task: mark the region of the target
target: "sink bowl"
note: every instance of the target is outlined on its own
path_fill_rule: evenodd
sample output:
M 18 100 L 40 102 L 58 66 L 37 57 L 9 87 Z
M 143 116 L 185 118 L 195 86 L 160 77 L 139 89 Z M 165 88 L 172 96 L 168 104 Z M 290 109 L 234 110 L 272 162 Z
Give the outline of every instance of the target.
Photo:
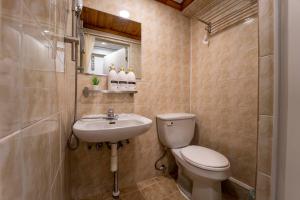
M 76 136 L 80 139 L 87 142 L 109 142 L 114 143 L 123 140 L 129 139 L 144 133 L 149 130 L 152 124 L 152 120 L 142 116 L 135 114 L 120 114 L 117 120 L 108 120 L 103 118 L 107 115 L 90 115 L 84 116 L 76 122 L 73 126 L 73 131 Z

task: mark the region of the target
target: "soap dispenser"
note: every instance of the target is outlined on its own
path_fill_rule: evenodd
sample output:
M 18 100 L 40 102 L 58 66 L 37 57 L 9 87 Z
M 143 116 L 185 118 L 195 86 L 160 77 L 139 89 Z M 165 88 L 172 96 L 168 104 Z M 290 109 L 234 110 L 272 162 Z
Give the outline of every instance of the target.
M 108 76 L 108 90 L 110 90 L 114 91 L 118 90 L 118 75 L 115 69 L 114 65 L 113 64 L 110 68 L 110 70 Z
M 133 91 L 137 90 L 136 89 L 136 78 L 133 68 L 129 68 L 127 76 L 127 80 L 128 90 Z
M 119 87 L 118 89 L 122 91 L 126 91 L 127 89 L 127 78 L 124 67 L 121 67 L 119 72 L 118 75 Z

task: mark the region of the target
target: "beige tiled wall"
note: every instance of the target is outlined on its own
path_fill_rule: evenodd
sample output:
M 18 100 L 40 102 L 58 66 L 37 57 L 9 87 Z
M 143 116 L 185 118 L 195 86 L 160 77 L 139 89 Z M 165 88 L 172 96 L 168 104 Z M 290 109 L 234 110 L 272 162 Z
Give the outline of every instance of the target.
M 141 0 L 137 1 L 127 0 L 123 1 L 117 0 L 86 0 L 83 5 L 116 15 L 123 9 L 130 11 L 131 19 L 142 23 L 142 80 L 137 83 L 138 93 L 132 97 L 129 95 L 117 95 L 99 94 L 86 98 L 82 96 L 82 87 L 90 85 L 90 77 L 83 75 L 79 75 L 79 88 L 78 105 L 79 115 L 107 112 L 108 107 L 113 107 L 117 113 L 128 112 L 132 112 L 143 115 L 153 120 L 153 126 L 147 133 L 131 140 L 130 144 L 121 149 L 119 155 L 120 161 L 119 165 L 120 169 L 120 184 L 123 186 L 134 183 L 138 181 L 152 177 L 157 173 L 154 167 L 154 163 L 161 153 L 160 147 L 156 132 L 155 117 L 157 114 L 169 112 L 189 112 L 189 62 L 190 42 L 189 19 L 185 17 L 179 12 L 158 2 L 150 0 Z M 112 175 L 109 169 L 109 156 L 110 151 L 105 147 L 99 151 L 94 148 L 89 151 L 83 142 L 77 151 L 71 153 L 71 173 L 72 197 L 86 197 L 94 194 L 100 191 L 104 187 L 111 188 L 112 180 Z
M 273 102 L 274 94 L 273 96 L 274 84 L 274 4 L 274 0 L 259 0 L 259 69 L 259 109 L 258 154 L 257 184 L 257 200 L 266 200 L 270 199 L 271 177 L 272 150 L 273 106 Z
M 192 66 L 191 73 L 191 112 L 197 114 L 197 137 L 195 142 L 202 145 L 216 150 L 224 154 L 230 160 L 233 178 L 245 183 L 255 188 L 256 169 L 257 141 L 258 79 L 258 23 L 256 18 L 251 24 L 242 23 L 216 35 L 211 38 L 209 46 L 202 43 L 205 27 L 201 22 L 194 20 L 191 23 Z
M 72 96 L 65 95 L 73 87 L 65 88 L 69 75 L 65 73 L 64 46 L 61 42 L 65 31 L 67 1 L 33 0 L 1 0 L 0 6 L 0 91 L 0 180 L 0 200 L 31 200 L 36 199 L 53 200 L 68 199 L 64 196 L 65 184 L 65 145 L 66 137 L 70 131 L 72 117 L 67 102 L 71 102 Z M 52 33 L 59 35 L 57 42 L 47 34 Z M 55 50 L 55 46 L 61 43 L 61 49 Z
M 130 144 L 120 150 L 120 184 L 125 185 L 155 176 L 156 172 L 153 165 L 161 152 L 156 132 L 155 117 L 158 113 L 173 112 L 187 112 L 191 111 L 197 114 L 197 128 L 199 143 L 224 153 L 231 160 L 234 177 L 250 185 L 255 185 L 256 148 L 257 136 L 257 115 L 259 114 L 257 196 L 258 200 L 269 199 L 271 160 L 273 77 L 273 0 L 260 0 L 259 12 L 259 72 L 257 65 L 257 21 L 249 25 L 241 24 L 212 38 L 210 46 L 206 47 L 201 43 L 204 27 L 197 22 L 189 20 L 178 11 L 151 0 L 140 0 L 134 2 L 130 0 L 85 0 L 84 5 L 117 15 L 122 8 L 130 11 L 132 19 L 142 23 L 142 79 L 137 85 L 139 93 L 134 96 L 124 95 L 97 95 L 86 98 L 81 95 L 82 87 L 89 85 L 90 76 L 79 75 L 78 116 L 103 112 L 109 107 L 114 107 L 116 112 L 133 112 L 144 115 L 152 119 L 154 123 L 150 131 L 143 135 L 132 140 Z M 54 52 L 55 41 L 43 31 L 48 30 L 61 36 L 65 33 L 70 34 L 71 17 L 67 15 L 68 1 L 32 0 L 2 0 L 0 4 L 0 111 L 1 115 L 0 122 L 0 200 L 31 199 L 69 199 L 68 184 L 70 184 L 73 198 L 87 197 L 112 184 L 112 177 L 109 171 L 109 150 L 105 147 L 98 151 L 94 148 L 88 151 L 85 143 L 81 143 L 79 149 L 69 154 L 65 149 L 66 139 L 70 132 L 74 113 L 74 90 L 75 84 L 74 63 L 70 59 L 70 45 L 63 45 Z M 192 77 L 190 77 L 190 46 L 192 50 Z M 259 99 L 259 113 L 257 111 L 257 99 Z M 67 177 L 71 167 L 70 182 Z M 190 79 L 191 81 L 191 101 L 190 105 Z M 193 31 L 190 39 L 190 25 Z M 70 157 L 71 166 L 68 161 Z

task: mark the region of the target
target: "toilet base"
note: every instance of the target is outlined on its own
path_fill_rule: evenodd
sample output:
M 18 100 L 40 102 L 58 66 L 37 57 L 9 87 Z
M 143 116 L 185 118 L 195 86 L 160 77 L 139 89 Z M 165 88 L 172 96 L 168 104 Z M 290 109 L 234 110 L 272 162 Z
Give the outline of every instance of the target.
M 220 200 L 222 199 L 221 188 L 221 182 L 216 180 L 208 179 L 203 177 L 199 177 L 195 178 L 196 177 L 190 174 L 189 178 L 189 173 L 184 173 L 183 169 L 181 165 L 179 165 L 178 174 L 177 185 L 180 191 L 186 199 L 191 200 Z M 194 177 L 192 181 L 191 177 Z
M 221 186 L 221 182 L 204 178 L 196 178 L 198 179 L 192 181 L 192 185 L 191 188 L 187 187 L 182 180 L 187 178 L 184 174 L 180 173 L 181 169 L 179 172 L 179 178 L 177 181 L 177 186 L 182 195 L 188 200 L 203 200 L 201 199 L 208 200 L 220 200 L 222 199 Z
M 191 193 L 190 193 L 187 191 L 177 183 L 178 184 L 176 184 L 179 191 L 183 197 L 187 200 L 191 200 Z
M 221 187 L 221 183 L 218 181 L 211 180 L 207 179 L 200 179 L 198 180 L 194 180 L 193 183 L 192 196 L 191 200 L 199 200 L 203 199 L 208 200 L 221 200 L 222 198 Z

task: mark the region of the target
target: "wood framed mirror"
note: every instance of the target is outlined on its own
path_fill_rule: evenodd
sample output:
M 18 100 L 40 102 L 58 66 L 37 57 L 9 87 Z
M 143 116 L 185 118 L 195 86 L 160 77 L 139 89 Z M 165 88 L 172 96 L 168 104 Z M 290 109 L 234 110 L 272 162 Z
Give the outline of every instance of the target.
M 142 74 L 141 65 L 141 23 L 137 22 L 87 7 L 83 7 L 81 15 L 82 25 L 83 25 L 81 37 L 80 64 L 82 67 L 84 73 L 98 75 L 107 75 L 109 71 L 110 66 L 114 66 L 118 71 L 122 66 L 126 69 L 133 68 L 137 78 L 141 78 Z

